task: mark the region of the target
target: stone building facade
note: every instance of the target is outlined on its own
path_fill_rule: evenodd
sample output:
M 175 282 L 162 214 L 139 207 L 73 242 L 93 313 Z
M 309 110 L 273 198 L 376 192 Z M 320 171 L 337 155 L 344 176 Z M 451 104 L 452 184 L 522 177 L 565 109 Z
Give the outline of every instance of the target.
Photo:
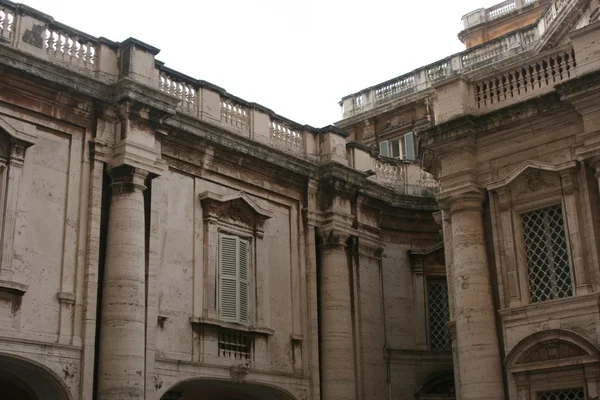
M 600 30 L 598 0 L 510 1 L 466 15 L 462 38 L 471 37 L 464 52 L 341 99 L 343 120 L 319 129 L 291 121 L 258 104 L 245 101 L 212 84 L 174 71 L 156 58 L 160 50 L 132 38 L 119 43 L 85 34 L 25 5 L 2 1 L 0 12 L 0 397 L 29 400 L 129 399 L 325 399 L 597 399 L 600 379 L 599 143 L 600 115 Z

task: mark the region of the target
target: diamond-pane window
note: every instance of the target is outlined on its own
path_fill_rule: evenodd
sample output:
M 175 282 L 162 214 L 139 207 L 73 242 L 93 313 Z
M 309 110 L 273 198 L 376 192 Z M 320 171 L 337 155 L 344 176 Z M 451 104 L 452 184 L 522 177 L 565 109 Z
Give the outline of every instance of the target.
M 451 346 L 448 323 L 449 323 L 449 309 L 447 283 L 445 279 L 427 279 L 427 292 L 429 327 L 429 331 L 430 347 L 432 351 L 451 351 Z
M 578 388 L 574 389 L 570 389 L 558 391 L 545 392 L 539 393 L 538 398 L 540 400 L 585 400 L 584 392 L 582 388 Z
M 564 227 L 564 220 L 561 205 L 550 207 L 522 214 L 524 236 L 531 302 L 535 303 L 573 296 L 573 292 L 566 237 Z

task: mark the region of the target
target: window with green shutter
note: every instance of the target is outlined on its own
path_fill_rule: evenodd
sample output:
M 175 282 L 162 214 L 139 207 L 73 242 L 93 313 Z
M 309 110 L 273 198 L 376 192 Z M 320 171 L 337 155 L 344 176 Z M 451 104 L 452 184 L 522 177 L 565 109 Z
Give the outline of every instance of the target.
M 250 258 L 249 253 L 250 249 L 249 242 L 236 236 L 220 233 L 219 238 L 218 265 L 219 265 L 219 308 L 222 321 L 244 324 L 249 324 L 249 262 Z

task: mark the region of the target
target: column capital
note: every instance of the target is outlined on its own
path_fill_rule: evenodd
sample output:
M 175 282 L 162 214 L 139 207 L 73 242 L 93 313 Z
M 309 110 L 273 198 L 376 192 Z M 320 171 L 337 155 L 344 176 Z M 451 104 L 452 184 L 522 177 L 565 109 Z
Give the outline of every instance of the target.
M 347 246 L 347 242 L 351 235 L 351 234 L 340 229 L 337 229 L 333 227 L 326 228 L 317 228 L 317 236 L 318 246 L 321 248 L 341 248 L 345 249 Z
M 460 193 L 438 200 L 439 205 L 445 216 L 447 215 L 451 217 L 454 213 L 465 211 L 477 211 L 481 212 L 483 208 L 483 204 L 485 197 L 483 191 L 470 191 L 468 192 Z
M 120 165 L 120 166 L 111 168 L 108 172 L 112 179 L 111 188 L 113 189 L 113 193 L 116 191 L 120 193 L 139 191 L 143 192 L 146 188 L 145 181 L 149 174 L 149 172 L 142 169 L 126 165 Z

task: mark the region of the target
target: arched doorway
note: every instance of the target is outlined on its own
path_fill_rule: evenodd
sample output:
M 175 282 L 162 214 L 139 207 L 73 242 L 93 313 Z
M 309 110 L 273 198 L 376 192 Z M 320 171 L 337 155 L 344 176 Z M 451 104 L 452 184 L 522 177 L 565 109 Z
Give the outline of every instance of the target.
M 264 385 L 249 383 L 233 383 L 229 381 L 205 380 L 190 380 L 178 384 L 162 396 L 160 400 L 194 400 L 198 399 L 207 400 L 295 400 L 293 396 L 279 389 Z
M 70 400 L 70 395 L 59 379 L 54 373 L 44 366 L 23 358 L 11 355 L 0 354 L 0 391 L 1 397 L 13 400 Z

